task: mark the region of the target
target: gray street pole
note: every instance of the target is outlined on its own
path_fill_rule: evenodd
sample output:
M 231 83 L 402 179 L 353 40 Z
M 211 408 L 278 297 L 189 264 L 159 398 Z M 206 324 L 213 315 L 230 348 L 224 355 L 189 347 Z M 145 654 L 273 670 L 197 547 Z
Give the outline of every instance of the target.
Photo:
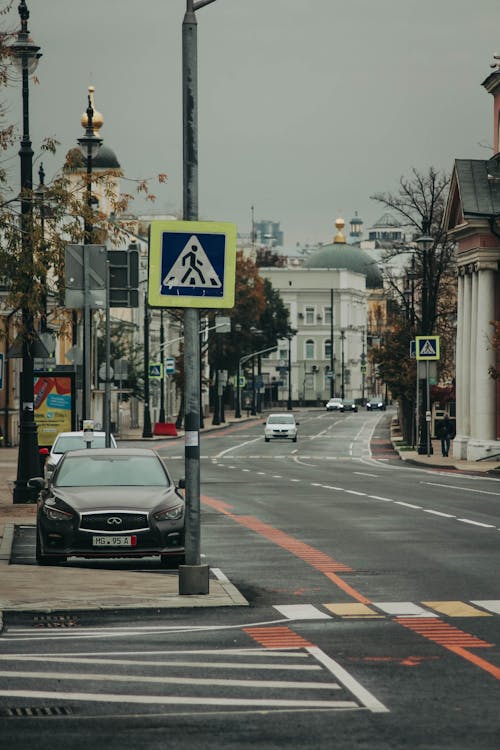
M 185 535 L 185 564 L 179 567 L 179 594 L 193 595 L 209 593 L 209 565 L 201 565 L 200 524 L 200 443 L 199 439 L 200 425 L 200 321 L 198 309 L 186 307 L 184 315 L 184 387 L 185 411 L 185 490 L 186 512 Z M 197 71 L 197 23 L 195 11 L 215 0 L 186 0 L 186 9 L 182 26 L 182 78 L 183 100 L 183 220 L 195 222 L 198 218 L 198 110 Z
M 334 358 L 334 312 L 333 308 L 334 298 L 334 292 L 333 287 L 330 291 L 330 308 L 331 312 L 330 319 L 330 370 L 331 374 L 330 381 L 330 398 L 333 398 L 335 394 L 335 374 L 334 369 L 335 365 Z

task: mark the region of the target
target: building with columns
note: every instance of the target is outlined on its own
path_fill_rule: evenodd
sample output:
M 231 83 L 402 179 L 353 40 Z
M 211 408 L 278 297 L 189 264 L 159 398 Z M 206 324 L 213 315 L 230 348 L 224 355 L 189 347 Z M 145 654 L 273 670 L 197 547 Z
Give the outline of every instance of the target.
M 482 84 L 486 90 L 493 95 L 493 132 L 494 154 L 490 160 L 456 159 L 453 171 L 445 216 L 445 227 L 457 246 L 458 290 L 456 370 L 456 415 L 457 433 L 454 443 L 453 453 L 456 458 L 474 460 L 500 455 L 500 384 L 491 377 L 490 370 L 499 367 L 500 354 L 493 346 L 494 322 L 500 320 L 500 162 L 499 141 L 500 119 L 500 70 L 496 69 Z

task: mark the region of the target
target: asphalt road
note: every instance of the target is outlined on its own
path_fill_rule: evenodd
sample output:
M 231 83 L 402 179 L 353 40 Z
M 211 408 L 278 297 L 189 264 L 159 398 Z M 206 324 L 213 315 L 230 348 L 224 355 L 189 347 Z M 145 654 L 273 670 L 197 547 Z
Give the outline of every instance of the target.
M 298 442 L 264 442 L 262 424 L 238 425 L 202 436 L 202 548 L 207 562 L 238 587 L 250 602 L 250 608 L 157 612 L 70 614 L 60 620 L 23 615 L 9 616 L 0 643 L 0 736 L 4 748 L 94 747 L 165 748 L 339 748 L 486 749 L 500 746 L 500 599 L 499 584 L 500 482 L 491 479 L 406 466 L 388 450 L 389 413 L 336 414 L 319 411 L 301 411 Z M 183 443 L 174 441 L 157 446 L 177 478 L 183 474 Z M 18 553 L 30 560 L 30 542 Z

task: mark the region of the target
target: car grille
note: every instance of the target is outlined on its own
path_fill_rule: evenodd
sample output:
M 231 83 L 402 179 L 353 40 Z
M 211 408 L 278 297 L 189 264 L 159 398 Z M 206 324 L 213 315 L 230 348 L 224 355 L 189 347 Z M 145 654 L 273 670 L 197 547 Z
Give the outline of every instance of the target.
M 115 533 L 127 531 L 139 531 L 149 528 L 147 513 L 135 513 L 119 511 L 117 512 L 110 512 L 106 511 L 101 513 L 86 513 L 82 514 L 80 525 L 80 530 L 94 532 L 106 532 Z

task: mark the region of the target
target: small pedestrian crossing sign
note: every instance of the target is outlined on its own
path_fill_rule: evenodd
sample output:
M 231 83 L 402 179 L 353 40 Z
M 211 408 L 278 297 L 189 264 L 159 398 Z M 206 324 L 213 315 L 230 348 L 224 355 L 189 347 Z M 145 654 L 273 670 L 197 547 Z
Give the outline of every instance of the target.
M 417 336 L 415 340 L 416 342 L 416 360 L 440 360 L 440 336 Z
M 163 368 L 162 363 L 149 363 L 149 379 L 163 379 Z
M 148 301 L 152 307 L 196 307 L 215 308 L 234 307 L 236 247 L 236 228 L 234 224 L 210 222 L 156 221 L 151 223 L 149 257 L 149 278 Z

